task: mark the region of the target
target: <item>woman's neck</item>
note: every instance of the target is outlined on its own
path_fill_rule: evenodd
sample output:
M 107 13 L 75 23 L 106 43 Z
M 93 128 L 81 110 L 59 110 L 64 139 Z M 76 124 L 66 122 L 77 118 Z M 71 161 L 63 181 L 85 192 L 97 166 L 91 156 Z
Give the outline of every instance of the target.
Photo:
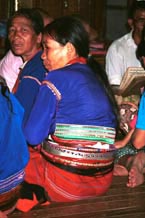
M 32 51 L 29 53 L 22 55 L 23 62 L 26 62 L 32 59 L 38 52 L 42 50 L 43 49 L 39 48 L 37 49 L 36 49 Z
M 76 63 L 86 64 L 87 62 L 86 58 L 82 57 L 77 57 L 79 56 L 75 57 L 68 62 L 67 65 L 71 64 Z

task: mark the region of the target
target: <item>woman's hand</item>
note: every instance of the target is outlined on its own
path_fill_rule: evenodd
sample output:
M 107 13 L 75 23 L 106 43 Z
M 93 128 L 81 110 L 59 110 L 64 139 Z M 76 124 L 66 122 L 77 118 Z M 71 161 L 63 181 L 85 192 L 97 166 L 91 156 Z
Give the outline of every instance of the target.
M 114 144 L 117 149 L 122 148 L 126 146 L 126 144 L 124 140 L 118 140 L 120 141 L 116 141 L 115 144 Z

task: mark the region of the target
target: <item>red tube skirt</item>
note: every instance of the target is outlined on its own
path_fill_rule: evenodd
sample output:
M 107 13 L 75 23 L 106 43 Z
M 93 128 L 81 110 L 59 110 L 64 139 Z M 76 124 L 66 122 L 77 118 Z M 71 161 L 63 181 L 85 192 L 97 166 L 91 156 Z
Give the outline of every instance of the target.
M 105 194 L 108 190 L 112 183 L 113 173 L 114 172 L 110 172 L 104 175 L 100 176 L 87 176 L 75 174 L 59 168 L 49 162 L 43 157 L 39 151 L 34 150 L 30 148 L 30 160 L 26 168 L 26 175 L 25 179 L 27 182 L 39 185 L 45 188 L 51 200 L 51 201 L 62 202 L 66 202 L 79 200 L 91 198 Z

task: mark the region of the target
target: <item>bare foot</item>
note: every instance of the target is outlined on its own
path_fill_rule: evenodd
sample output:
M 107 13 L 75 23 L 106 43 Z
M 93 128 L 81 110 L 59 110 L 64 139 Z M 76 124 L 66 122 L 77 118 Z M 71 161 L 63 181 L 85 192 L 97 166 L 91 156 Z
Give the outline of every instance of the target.
M 129 169 L 130 170 L 134 160 L 135 159 L 134 156 L 129 156 L 126 163 L 126 167 L 128 170 L 129 173 Z
M 137 186 L 142 184 L 144 182 L 144 178 L 143 173 L 142 174 L 136 166 L 133 166 L 129 172 L 128 181 L 127 186 L 133 188 Z
M 115 176 L 128 176 L 128 171 L 123 165 L 115 164 L 113 174 Z

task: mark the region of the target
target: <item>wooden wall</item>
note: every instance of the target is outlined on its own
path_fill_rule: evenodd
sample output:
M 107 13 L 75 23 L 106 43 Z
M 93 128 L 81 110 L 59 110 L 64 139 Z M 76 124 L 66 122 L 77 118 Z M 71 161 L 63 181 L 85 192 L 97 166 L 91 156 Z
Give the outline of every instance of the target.
M 65 15 L 74 14 L 80 14 L 85 20 L 89 22 L 89 24 L 97 30 L 98 30 L 100 36 L 102 37 L 104 33 L 105 24 L 104 13 L 105 15 L 105 10 L 106 0 L 4 0 L 0 0 L 0 19 L 7 19 L 10 15 L 15 9 L 16 5 L 14 4 L 17 3 L 18 7 L 18 8 L 25 7 L 40 7 L 46 10 L 50 15 L 51 16 L 55 18 L 58 17 Z
M 107 11 L 107 0 L 0 0 L 0 21 L 3 19 L 7 20 L 12 13 L 17 9 L 23 7 L 39 7 L 45 10 L 49 13 L 49 15 L 55 18 L 65 15 L 74 14 L 78 14 L 90 24 L 93 28 L 97 30 L 98 34 L 98 39 L 103 40 L 105 40 L 109 45 L 108 41 L 109 42 L 106 36 L 107 34 L 106 29 L 107 31 L 107 15 L 106 17 Z M 127 5 L 126 10 L 128 6 L 129 7 L 134 0 L 126 0 L 127 4 L 125 5 Z M 3 43 L 3 39 L 0 38 L 0 54 L 2 49 Z M 111 30 L 115 32 L 115 29 Z

